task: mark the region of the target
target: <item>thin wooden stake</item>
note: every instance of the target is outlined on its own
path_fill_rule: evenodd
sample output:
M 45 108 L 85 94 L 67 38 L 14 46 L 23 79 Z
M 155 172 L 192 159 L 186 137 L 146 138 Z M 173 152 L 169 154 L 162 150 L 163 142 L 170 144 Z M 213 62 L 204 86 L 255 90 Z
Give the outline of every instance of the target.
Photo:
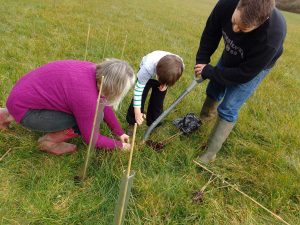
M 127 172 L 127 177 L 129 177 L 130 173 L 132 160 L 134 147 L 135 143 L 136 132 L 137 128 L 137 123 L 135 123 L 133 133 L 133 135 L 131 147 L 129 160 Z
M 128 179 L 130 175 L 131 165 L 133 153 L 135 141 L 137 127 L 137 123 L 135 123 L 133 133 L 133 135 L 131 147 L 129 160 L 128 165 L 127 172 L 126 177 L 127 175 L 127 181 L 124 188 L 124 193 L 123 198 L 121 204 L 121 209 L 120 211 L 121 213 L 118 219 L 117 225 L 121 225 L 122 223 L 122 219 L 124 211 L 125 203 L 126 199 L 126 195 L 128 188 Z
M 90 154 L 93 143 L 94 134 L 97 120 L 99 107 L 100 103 L 102 88 L 104 77 L 103 75 L 101 78 L 98 97 L 97 102 L 94 118 L 93 125 L 90 138 L 89 143 L 85 160 L 83 172 L 82 179 L 84 180 L 86 177 L 88 164 L 89 162 Z
M 179 136 L 184 133 L 181 131 L 171 136 L 166 138 L 166 139 L 159 141 L 165 144 L 169 143 L 169 142 L 178 136 Z
M 209 184 L 213 182 L 217 177 L 216 177 L 212 179 L 213 175 L 212 174 L 209 180 L 201 189 L 202 192 L 204 192 L 206 188 L 207 188 Z
M 123 59 L 123 57 L 124 53 L 127 40 L 127 35 L 126 33 L 125 40 L 124 41 L 122 50 L 121 59 Z
M 105 44 L 103 51 L 102 61 L 104 59 L 106 47 L 108 40 L 109 36 L 110 28 L 108 28 L 106 39 Z
M 290 224 L 283 219 L 278 215 L 273 212 L 265 207 L 254 199 L 242 191 L 238 189 L 235 185 L 233 185 L 227 181 L 225 180 L 219 175 L 210 170 L 206 167 L 198 162 L 194 160 L 192 161 L 199 166 L 213 175 L 214 175 L 220 179 L 223 181 L 221 182 L 228 184 L 228 186 L 229 186 L 244 196 L 249 199 L 256 204 L 268 212 L 277 219 L 285 224 L 290 225 Z
M 4 158 L 5 156 L 9 154 L 9 152 L 13 149 L 10 148 L 9 150 L 4 153 L 0 159 L 0 163 Z
M 90 25 L 89 23 L 88 29 L 86 42 L 86 46 L 84 59 L 86 62 L 87 54 L 88 45 L 90 33 Z

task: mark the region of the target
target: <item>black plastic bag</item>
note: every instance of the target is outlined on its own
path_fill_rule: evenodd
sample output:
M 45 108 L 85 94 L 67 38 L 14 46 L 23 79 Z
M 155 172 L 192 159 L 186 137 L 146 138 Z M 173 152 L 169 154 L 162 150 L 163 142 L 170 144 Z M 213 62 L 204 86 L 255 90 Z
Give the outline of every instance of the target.
M 174 120 L 173 119 L 173 124 L 178 128 L 185 134 L 189 134 L 197 130 L 200 126 L 200 120 L 196 117 L 194 113 L 188 113 L 187 115 L 182 118 L 178 118 Z

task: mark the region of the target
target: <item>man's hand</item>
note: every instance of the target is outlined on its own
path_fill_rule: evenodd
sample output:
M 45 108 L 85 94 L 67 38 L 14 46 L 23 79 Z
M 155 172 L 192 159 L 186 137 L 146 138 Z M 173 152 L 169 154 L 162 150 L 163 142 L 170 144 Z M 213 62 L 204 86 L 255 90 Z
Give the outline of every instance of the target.
M 200 77 L 202 72 L 202 71 L 207 64 L 196 64 L 194 67 L 195 76 L 198 77 Z
M 124 134 L 120 136 L 119 139 L 120 139 L 122 143 L 129 143 L 130 140 L 128 135 L 126 134 Z
M 141 109 L 138 107 L 134 107 L 135 120 L 138 125 L 141 125 L 143 123 L 144 119 L 145 118 L 146 118 L 145 114 L 141 113 Z
M 157 88 L 162 92 L 167 90 L 166 89 L 168 88 L 168 86 L 164 84 L 159 84 L 161 85 Z

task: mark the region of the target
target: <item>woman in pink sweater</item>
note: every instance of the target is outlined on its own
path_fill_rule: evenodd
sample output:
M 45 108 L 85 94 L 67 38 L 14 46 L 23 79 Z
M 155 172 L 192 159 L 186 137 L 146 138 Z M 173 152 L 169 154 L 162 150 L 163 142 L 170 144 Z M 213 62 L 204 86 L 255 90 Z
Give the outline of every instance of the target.
M 69 139 L 81 135 L 86 143 L 89 143 L 91 134 L 99 90 L 101 77 L 104 76 L 103 82 L 101 103 L 105 104 L 103 112 L 103 119 L 112 131 L 120 140 L 117 140 L 104 136 L 99 133 L 96 139 L 96 147 L 104 149 L 113 149 L 118 148 L 126 150 L 130 148 L 129 137 L 125 134 L 118 121 L 112 108 L 117 108 L 119 103 L 129 90 L 134 83 L 135 77 L 133 70 L 127 62 L 115 59 L 109 59 L 99 64 L 95 64 L 90 62 L 73 60 L 65 60 L 52 62 L 44 65 L 28 73 L 17 81 L 8 98 L 6 104 L 7 108 L 0 108 L 0 129 L 6 129 L 10 123 L 14 120 L 30 130 L 44 132 L 48 133 L 38 140 L 39 146 L 42 151 L 58 155 L 76 151 L 76 145 L 64 142 Z

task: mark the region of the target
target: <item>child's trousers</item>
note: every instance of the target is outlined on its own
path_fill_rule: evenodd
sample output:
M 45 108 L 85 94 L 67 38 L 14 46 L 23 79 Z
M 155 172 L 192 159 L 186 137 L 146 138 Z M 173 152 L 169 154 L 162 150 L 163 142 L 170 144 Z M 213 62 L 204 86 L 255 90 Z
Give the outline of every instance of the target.
M 142 99 L 141 112 L 144 113 L 144 107 L 147 96 L 150 89 L 151 88 L 153 89 L 152 90 L 148 105 L 146 119 L 148 127 L 149 126 L 160 116 L 163 111 L 163 104 L 167 90 L 163 92 L 159 90 L 160 83 L 157 80 L 151 79 L 147 82 L 142 94 Z M 135 117 L 133 103 L 133 98 L 129 107 L 126 118 L 127 122 L 131 125 L 134 125 L 135 121 Z

